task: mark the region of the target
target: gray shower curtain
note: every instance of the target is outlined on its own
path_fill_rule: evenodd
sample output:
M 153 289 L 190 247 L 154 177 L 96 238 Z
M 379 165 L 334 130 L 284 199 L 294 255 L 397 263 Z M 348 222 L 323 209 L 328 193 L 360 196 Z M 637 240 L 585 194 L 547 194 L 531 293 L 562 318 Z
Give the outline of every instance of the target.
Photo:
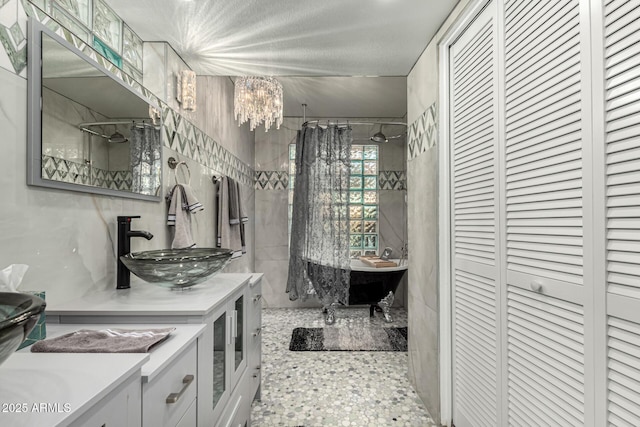
M 296 169 L 291 230 L 289 267 L 287 289 L 290 300 L 306 299 L 313 289 L 325 306 L 334 303 L 348 304 L 350 268 L 348 215 L 348 197 L 352 135 L 351 128 L 332 125 L 325 129 L 305 127 L 298 131 L 296 151 Z
M 161 183 L 161 158 L 160 131 L 154 127 L 149 125 L 136 125 L 134 124 L 131 129 L 130 144 L 130 155 L 132 174 L 132 184 L 131 191 L 135 193 L 150 195 L 155 195 Z

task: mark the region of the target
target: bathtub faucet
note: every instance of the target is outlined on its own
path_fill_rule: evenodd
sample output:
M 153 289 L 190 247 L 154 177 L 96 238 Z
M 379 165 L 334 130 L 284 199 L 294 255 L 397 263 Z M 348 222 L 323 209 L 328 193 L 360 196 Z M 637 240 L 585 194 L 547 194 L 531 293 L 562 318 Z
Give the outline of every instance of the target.
M 403 243 L 402 247 L 401 248 L 401 254 L 400 265 L 404 265 L 408 260 L 408 243 Z

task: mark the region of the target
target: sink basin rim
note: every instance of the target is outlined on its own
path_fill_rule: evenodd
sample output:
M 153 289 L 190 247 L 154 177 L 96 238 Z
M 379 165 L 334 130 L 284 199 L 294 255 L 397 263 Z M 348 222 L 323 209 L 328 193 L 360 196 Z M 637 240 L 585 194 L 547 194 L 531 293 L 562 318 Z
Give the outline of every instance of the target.
M 165 263 L 177 263 L 207 260 L 218 258 L 224 258 L 233 254 L 232 250 L 221 248 L 184 248 L 182 249 L 164 249 L 134 252 L 124 255 L 120 257 L 129 260 L 147 261 L 150 262 L 154 261 Z M 206 252 L 212 250 L 216 252 Z
M 232 250 L 224 248 L 185 248 L 183 249 L 162 249 L 130 253 L 120 257 L 123 264 L 135 275 L 147 282 L 171 289 L 184 289 L 203 282 L 223 269 L 230 261 L 233 254 Z
M 20 324 L 32 317 L 40 314 L 46 309 L 46 302 L 37 296 L 26 293 L 18 292 L 0 292 L 0 301 L 0 305 L 9 305 L 7 304 L 3 304 L 1 301 L 6 301 L 6 298 L 11 299 L 23 300 L 23 302 L 17 305 L 16 308 L 29 304 L 23 310 L 10 317 L 0 320 L 0 331 L 11 326 Z

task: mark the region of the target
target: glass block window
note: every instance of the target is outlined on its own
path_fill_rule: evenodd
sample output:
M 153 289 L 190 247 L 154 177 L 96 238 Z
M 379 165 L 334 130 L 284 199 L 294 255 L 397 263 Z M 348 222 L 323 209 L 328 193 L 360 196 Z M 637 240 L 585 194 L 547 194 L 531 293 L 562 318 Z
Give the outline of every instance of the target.
M 91 17 L 91 4 L 89 0 L 55 0 L 54 11 L 57 7 L 63 9 L 71 15 L 76 19 L 80 21 L 84 26 L 89 27 L 91 23 L 90 21 Z
M 90 32 L 88 28 L 82 23 L 78 20 L 73 17 L 69 14 L 57 4 L 53 4 L 51 13 L 55 20 L 59 22 L 63 26 L 71 31 L 78 36 L 84 41 L 88 43 L 89 39 Z
M 94 36 L 93 39 L 93 46 L 96 51 L 118 67 L 122 69 L 122 58 L 114 51 L 102 41 L 98 38 Z
M 122 21 L 102 0 L 95 0 L 94 4 L 93 23 L 93 32 L 105 43 L 117 53 L 121 53 L 122 25 Z
M 53 17 L 58 23 L 73 33 L 95 49 L 99 53 L 128 74 L 135 78 L 138 82 L 142 82 L 143 60 L 143 41 L 122 20 L 107 4 L 104 0 L 32 0 L 31 2 Z M 0 0 L 1 5 L 4 0 Z
M 377 184 L 378 170 L 378 145 L 353 145 L 351 151 L 351 165 L 349 199 L 349 216 L 350 226 L 351 256 L 356 257 L 363 255 L 377 254 L 379 245 L 378 224 L 378 188 Z
M 378 145 L 353 145 L 351 153 L 351 167 L 349 185 L 349 199 L 348 208 L 349 212 L 350 248 L 350 254 L 352 258 L 364 255 L 374 255 L 378 253 L 379 243 L 378 211 L 379 213 L 378 196 Z M 289 144 L 289 233 L 290 236 L 294 185 L 295 181 L 295 164 L 296 144 Z
M 142 70 L 143 62 L 143 45 L 142 41 L 128 26 L 124 25 L 123 28 L 123 47 L 122 54 L 123 58 L 137 70 Z

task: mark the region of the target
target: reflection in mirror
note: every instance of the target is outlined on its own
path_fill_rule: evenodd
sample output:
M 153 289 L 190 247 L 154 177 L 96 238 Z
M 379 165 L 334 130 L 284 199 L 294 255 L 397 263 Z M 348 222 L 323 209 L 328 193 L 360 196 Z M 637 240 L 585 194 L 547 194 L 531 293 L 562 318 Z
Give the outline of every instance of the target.
M 30 69 L 29 78 L 30 98 L 30 145 L 30 153 L 32 162 L 28 184 L 159 201 L 161 185 L 162 149 L 159 120 L 155 117 L 158 107 L 153 105 L 63 39 L 35 21 L 30 21 L 38 30 L 33 30 L 30 38 L 37 41 L 29 46 L 30 54 L 41 56 L 42 64 L 40 77 Z M 34 95 L 38 90 L 41 100 L 41 111 L 31 111 L 33 106 L 38 104 Z M 38 170 L 35 157 L 39 154 L 41 161 Z M 34 53 L 31 47 L 35 45 L 38 52 Z

